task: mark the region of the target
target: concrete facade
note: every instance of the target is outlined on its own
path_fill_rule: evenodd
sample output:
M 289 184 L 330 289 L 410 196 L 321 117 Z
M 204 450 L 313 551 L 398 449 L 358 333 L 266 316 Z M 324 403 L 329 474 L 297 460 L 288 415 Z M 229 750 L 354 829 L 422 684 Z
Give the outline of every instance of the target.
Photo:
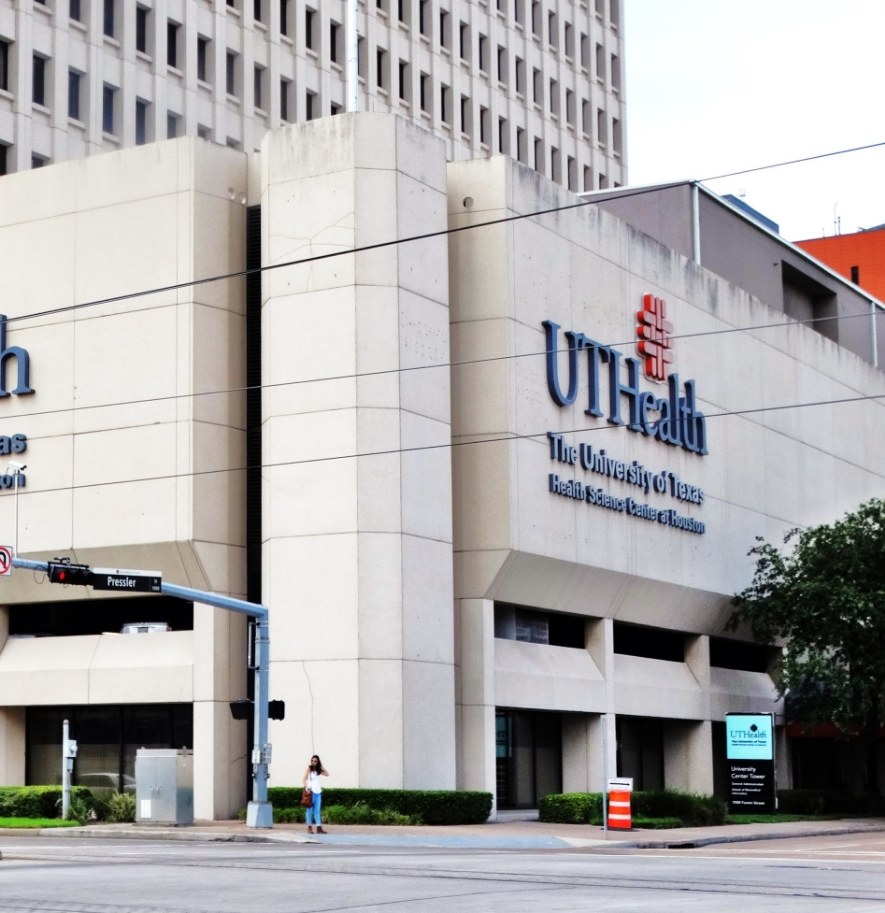
M 91 0 L 0 0 L 0 175 L 187 134 L 249 152 L 259 150 L 265 131 L 350 110 L 397 114 L 443 138 L 450 161 L 504 152 L 574 191 L 619 186 L 626 182 L 624 43 L 619 0 L 370 0 L 357 5 L 358 54 L 356 98 L 348 102 L 347 8 L 346 0 Z
M 28 351 L 33 392 L 0 400 L 0 435 L 25 435 L 26 486 L 0 494 L 0 521 L 25 557 L 68 555 L 91 566 L 156 568 L 172 583 L 246 596 L 246 406 L 246 210 L 260 205 L 261 317 L 261 600 L 270 608 L 271 697 L 287 701 L 286 719 L 271 724 L 271 784 L 297 784 L 309 754 L 319 751 L 339 786 L 484 789 L 518 805 L 537 801 L 524 770 L 547 789 L 599 789 L 604 774 L 652 768 L 665 785 L 708 793 L 716 787 L 716 731 L 727 711 L 782 711 L 768 673 L 720 660 L 730 597 L 751 578 L 747 552 L 758 534 L 776 542 L 792 527 L 830 520 L 881 491 L 882 407 L 867 396 L 885 394 L 881 372 L 837 343 L 794 320 L 771 330 L 772 306 L 595 205 L 573 209 L 574 195 L 505 156 L 447 164 L 445 141 L 397 116 L 362 113 L 271 131 L 255 156 L 190 137 L 10 176 L 0 183 L 0 240 L 6 284 L 7 344 Z M 126 598 L 49 583 L 18 570 L 0 583 L 0 783 L 26 781 L 28 714 L 53 706 L 192 706 L 196 817 L 225 818 L 246 802 L 246 726 L 231 720 L 226 702 L 246 696 L 245 624 L 235 616 L 196 605 L 192 622 L 158 634 L 17 635 L 31 607 L 125 606 Z M 670 444 L 610 420 L 613 406 L 627 416 L 631 395 L 610 391 L 610 364 L 624 387 L 636 352 L 636 320 L 646 294 L 664 299 L 673 326 L 675 393 L 686 398 L 692 380 L 705 434 L 702 448 Z M 638 373 L 647 423 L 662 417 L 668 388 Z M 529 719 L 536 743 L 502 742 L 502 725 Z M 624 646 L 635 633 L 675 648 L 675 655 Z M 583 335 L 585 352 L 570 366 L 567 332 Z M 563 396 L 575 379 L 574 401 L 560 406 L 551 390 L 551 365 Z M 507 799 L 501 786 L 510 749 L 517 778 Z M 634 464 L 649 474 L 633 485 L 626 474 Z M 589 366 L 599 370 L 595 413 Z M 544 324 L 557 324 L 551 354 Z

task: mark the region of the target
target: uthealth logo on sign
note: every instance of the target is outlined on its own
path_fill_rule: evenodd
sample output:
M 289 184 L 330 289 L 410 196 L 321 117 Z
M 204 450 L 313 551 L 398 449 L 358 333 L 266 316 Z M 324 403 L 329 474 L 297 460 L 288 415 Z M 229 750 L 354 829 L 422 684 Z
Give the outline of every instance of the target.
M 29 383 L 29 353 L 25 349 L 18 346 L 7 346 L 6 342 L 7 336 L 7 320 L 6 315 L 0 314 L 0 398 L 8 397 L 10 393 L 6 385 L 7 367 L 9 360 L 14 360 L 17 368 L 17 384 L 10 394 L 17 395 L 30 394 L 34 392 Z
M 664 318 L 663 301 L 645 295 L 643 311 L 638 312 L 639 350 L 645 361 L 646 373 L 667 381 L 668 395 L 662 398 L 640 387 L 640 361 L 592 339 L 583 333 L 570 330 L 564 333 L 568 355 L 568 385 L 564 393 L 560 383 L 558 358 L 560 325 L 548 320 L 542 322 L 545 331 L 546 371 L 548 389 L 552 399 L 560 406 L 569 406 L 577 400 L 580 383 L 579 353 L 586 350 L 587 400 L 585 414 L 603 417 L 601 402 L 603 366 L 608 366 L 608 423 L 624 426 L 629 430 L 700 455 L 707 455 L 705 416 L 696 409 L 695 381 L 686 379 L 681 389 L 679 375 L 674 372 L 664 376 L 664 371 L 671 361 L 670 339 L 671 325 Z M 622 406 L 626 406 L 626 416 L 622 416 Z

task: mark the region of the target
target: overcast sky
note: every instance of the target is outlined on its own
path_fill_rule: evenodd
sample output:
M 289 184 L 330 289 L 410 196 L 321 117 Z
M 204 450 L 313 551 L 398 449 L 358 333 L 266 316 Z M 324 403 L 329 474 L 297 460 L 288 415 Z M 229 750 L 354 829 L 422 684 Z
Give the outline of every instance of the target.
M 624 0 L 629 184 L 633 186 L 682 179 L 703 179 L 730 172 L 885 141 L 885 0 Z M 885 223 L 885 144 L 880 148 L 703 183 L 716 193 L 736 195 L 780 225 L 782 235 L 789 240 L 851 232 Z

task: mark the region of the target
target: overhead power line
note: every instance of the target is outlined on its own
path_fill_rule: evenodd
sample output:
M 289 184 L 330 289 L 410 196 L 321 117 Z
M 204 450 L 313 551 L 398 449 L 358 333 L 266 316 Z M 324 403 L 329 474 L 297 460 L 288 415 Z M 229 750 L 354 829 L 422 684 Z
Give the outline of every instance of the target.
M 155 295 L 174 292 L 222 281 L 245 278 L 271 271 L 315 263 L 325 260 L 374 251 L 405 244 L 429 240 L 472 230 L 506 224 L 537 217 L 597 205 L 599 201 L 594 199 L 584 199 L 574 203 L 473 223 L 347 249 L 246 269 L 140 290 L 9 317 L 9 323 L 33 319 Z M 707 181 L 839 155 L 884 146 L 884 141 L 761 166 L 700 179 Z M 619 190 L 617 196 L 622 199 L 653 192 L 668 184 L 677 185 L 686 181 L 675 181 L 649 187 Z
M 717 180 L 776 168 L 794 165 L 840 155 L 877 148 L 885 146 L 885 141 L 822 153 L 818 154 L 749 168 L 737 171 L 700 178 L 700 182 Z
M 31 493 L 38 495 L 61 491 L 80 490 L 126 484 L 163 481 L 183 477 L 192 478 L 244 472 L 258 468 L 263 470 L 286 467 L 311 465 L 349 460 L 444 450 L 492 444 L 510 443 L 527 440 L 546 444 L 548 430 L 520 434 L 498 435 L 491 437 L 482 437 L 467 441 L 446 441 L 438 443 L 360 452 L 352 452 L 305 458 L 262 463 L 258 466 L 249 465 L 198 470 L 182 474 L 174 473 L 101 481 L 76 485 L 42 488 L 38 491 L 29 492 L 27 488 L 20 489 L 23 497 Z M 823 400 L 816 400 L 710 413 L 705 413 L 705 419 L 711 420 L 826 406 L 856 404 L 885 399 L 884 393 Z M 565 436 L 589 433 L 603 433 L 624 430 L 625 426 L 605 423 L 600 425 L 558 430 L 557 434 Z M 882 472 L 875 472 L 868 467 L 858 467 L 885 480 L 885 466 Z M 851 462 L 842 458 L 835 457 L 842 462 Z

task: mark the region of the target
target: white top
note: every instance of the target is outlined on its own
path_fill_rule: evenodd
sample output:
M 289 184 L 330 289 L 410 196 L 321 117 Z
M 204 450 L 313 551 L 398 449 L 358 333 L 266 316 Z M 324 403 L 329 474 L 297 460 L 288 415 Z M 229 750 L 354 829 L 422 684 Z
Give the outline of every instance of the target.
M 322 774 L 311 770 L 308 775 L 308 788 L 314 793 L 322 793 Z

